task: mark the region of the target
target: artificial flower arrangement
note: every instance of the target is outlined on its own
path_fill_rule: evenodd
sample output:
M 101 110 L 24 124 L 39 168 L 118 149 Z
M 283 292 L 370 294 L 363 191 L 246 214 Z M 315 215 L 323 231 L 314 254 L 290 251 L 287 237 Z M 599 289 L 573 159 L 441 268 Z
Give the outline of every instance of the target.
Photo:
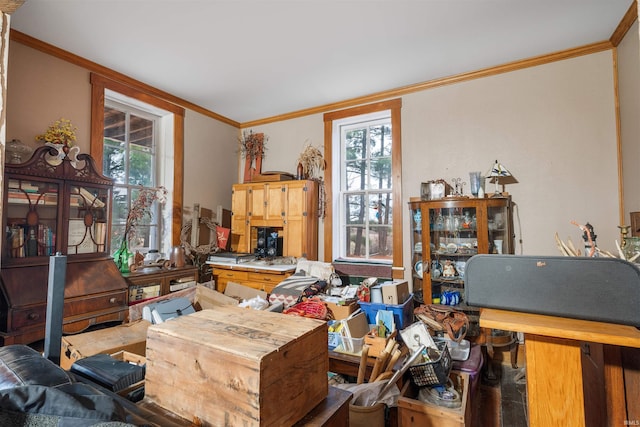
M 124 273 L 130 272 L 129 267 L 133 260 L 133 254 L 129 249 L 129 240 L 135 237 L 136 227 L 139 221 L 146 217 L 151 217 L 151 212 L 149 209 L 155 200 L 162 204 L 167 200 L 167 191 L 165 187 L 161 186 L 156 188 L 143 188 L 139 190 L 137 198 L 134 201 L 128 213 L 125 225 L 125 230 L 119 248 L 113 255 L 114 260 L 119 270 Z
M 139 221 L 146 217 L 151 217 L 151 213 L 149 209 L 156 199 L 160 204 L 164 204 L 167 198 L 167 191 L 165 187 L 161 186 L 156 188 L 143 188 L 138 191 L 138 195 L 132 204 L 127 217 L 123 239 L 128 241 L 135 236 L 135 229 Z
M 70 120 L 61 118 L 49 126 L 44 134 L 38 135 L 34 138 L 38 141 L 41 141 L 45 143 L 64 145 L 70 148 L 76 140 L 76 135 L 77 127 L 72 124 Z

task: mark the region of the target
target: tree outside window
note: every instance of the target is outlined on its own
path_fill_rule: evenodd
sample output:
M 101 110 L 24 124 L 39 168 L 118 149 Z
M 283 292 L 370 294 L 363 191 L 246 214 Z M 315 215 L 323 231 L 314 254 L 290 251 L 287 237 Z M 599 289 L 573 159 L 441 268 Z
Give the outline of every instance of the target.
M 341 227 L 342 231 L 342 257 L 349 259 L 371 260 L 391 262 L 393 255 L 392 213 L 393 209 L 392 196 L 392 138 L 390 118 L 386 117 L 380 120 L 375 120 L 354 124 L 345 124 L 341 126 L 342 155 L 343 159 L 342 164 L 341 200 L 343 214 Z
M 118 248 L 122 239 L 129 208 L 141 189 L 157 187 L 156 129 L 158 117 L 123 104 L 110 102 L 105 104 L 103 166 L 104 174 L 114 179 L 112 223 L 112 248 Z M 135 234 L 130 241 L 133 248 L 157 249 L 160 241 L 159 231 L 161 217 L 158 206 L 155 202 L 151 209 L 151 216 L 146 216 L 136 227 Z

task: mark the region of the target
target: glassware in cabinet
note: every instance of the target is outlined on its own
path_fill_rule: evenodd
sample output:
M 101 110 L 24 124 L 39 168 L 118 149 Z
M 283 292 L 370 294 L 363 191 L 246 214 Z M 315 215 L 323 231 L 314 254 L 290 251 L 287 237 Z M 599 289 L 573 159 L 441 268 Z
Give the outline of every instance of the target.
M 513 253 L 513 229 L 509 198 L 485 198 L 445 199 L 416 202 L 411 202 L 412 230 L 412 252 L 414 287 L 421 286 L 420 303 L 438 302 L 454 305 L 463 302 L 464 290 L 464 275 L 468 259 L 477 254 L 497 253 L 499 249 L 504 253 Z M 415 230 L 416 218 L 421 218 L 421 244 L 416 243 L 418 236 Z M 417 277 L 415 265 L 420 262 L 422 277 Z M 442 299 L 447 293 L 456 294 L 454 298 Z M 417 251 L 418 246 L 422 252 Z
M 424 222 L 422 215 L 422 211 L 419 205 L 412 203 L 410 206 L 410 216 L 411 228 L 410 239 L 412 255 L 411 258 L 411 271 L 414 297 L 419 301 L 421 301 L 423 277 L 425 271 L 429 272 L 427 267 L 426 270 L 423 265 L 423 237 L 422 237 Z

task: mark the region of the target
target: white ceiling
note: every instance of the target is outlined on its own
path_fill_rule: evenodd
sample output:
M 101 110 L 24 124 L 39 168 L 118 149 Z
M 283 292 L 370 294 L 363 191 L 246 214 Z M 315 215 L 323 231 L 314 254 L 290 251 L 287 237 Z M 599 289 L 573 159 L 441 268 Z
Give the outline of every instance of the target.
M 358 97 L 609 39 L 633 0 L 130 0 L 27 0 L 11 17 L 11 28 L 83 57 L 238 122 L 252 121 Z

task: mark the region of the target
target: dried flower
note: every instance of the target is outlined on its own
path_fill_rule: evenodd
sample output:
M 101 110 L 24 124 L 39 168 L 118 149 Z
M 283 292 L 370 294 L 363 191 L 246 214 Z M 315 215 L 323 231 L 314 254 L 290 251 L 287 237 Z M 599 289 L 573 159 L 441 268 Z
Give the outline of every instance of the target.
M 128 214 L 125 226 L 123 241 L 127 240 L 135 235 L 135 228 L 140 220 L 147 216 L 151 216 L 149 209 L 153 202 L 157 200 L 161 204 L 166 202 L 168 192 L 165 187 L 161 186 L 156 188 L 143 188 L 139 190 L 137 198 L 134 201 Z
M 252 161 L 259 157 L 264 157 L 264 151 L 266 151 L 265 143 L 268 141 L 268 137 L 262 133 L 255 133 L 252 130 L 248 131 L 244 131 L 242 138 L 239 138 L 239 150 L 243 158 L 250 158 Z
M 299 157 L 298 162 L 302 165 L 304 176 L 310 178 L 316 178 L 320 177 L 320 171 L 325 170 L 326 164 L 322 152 L 318 147 L 314 147 L 309 142 Z
M 77 128 L 67 119 L 61 118 L 50 125 L 44 134 L 38 135 L 34 138 L 38 141 L 49 143 L 65 145 L 69 147 L 73 146 L 73 142 L 76 141 L 76 134 Z

